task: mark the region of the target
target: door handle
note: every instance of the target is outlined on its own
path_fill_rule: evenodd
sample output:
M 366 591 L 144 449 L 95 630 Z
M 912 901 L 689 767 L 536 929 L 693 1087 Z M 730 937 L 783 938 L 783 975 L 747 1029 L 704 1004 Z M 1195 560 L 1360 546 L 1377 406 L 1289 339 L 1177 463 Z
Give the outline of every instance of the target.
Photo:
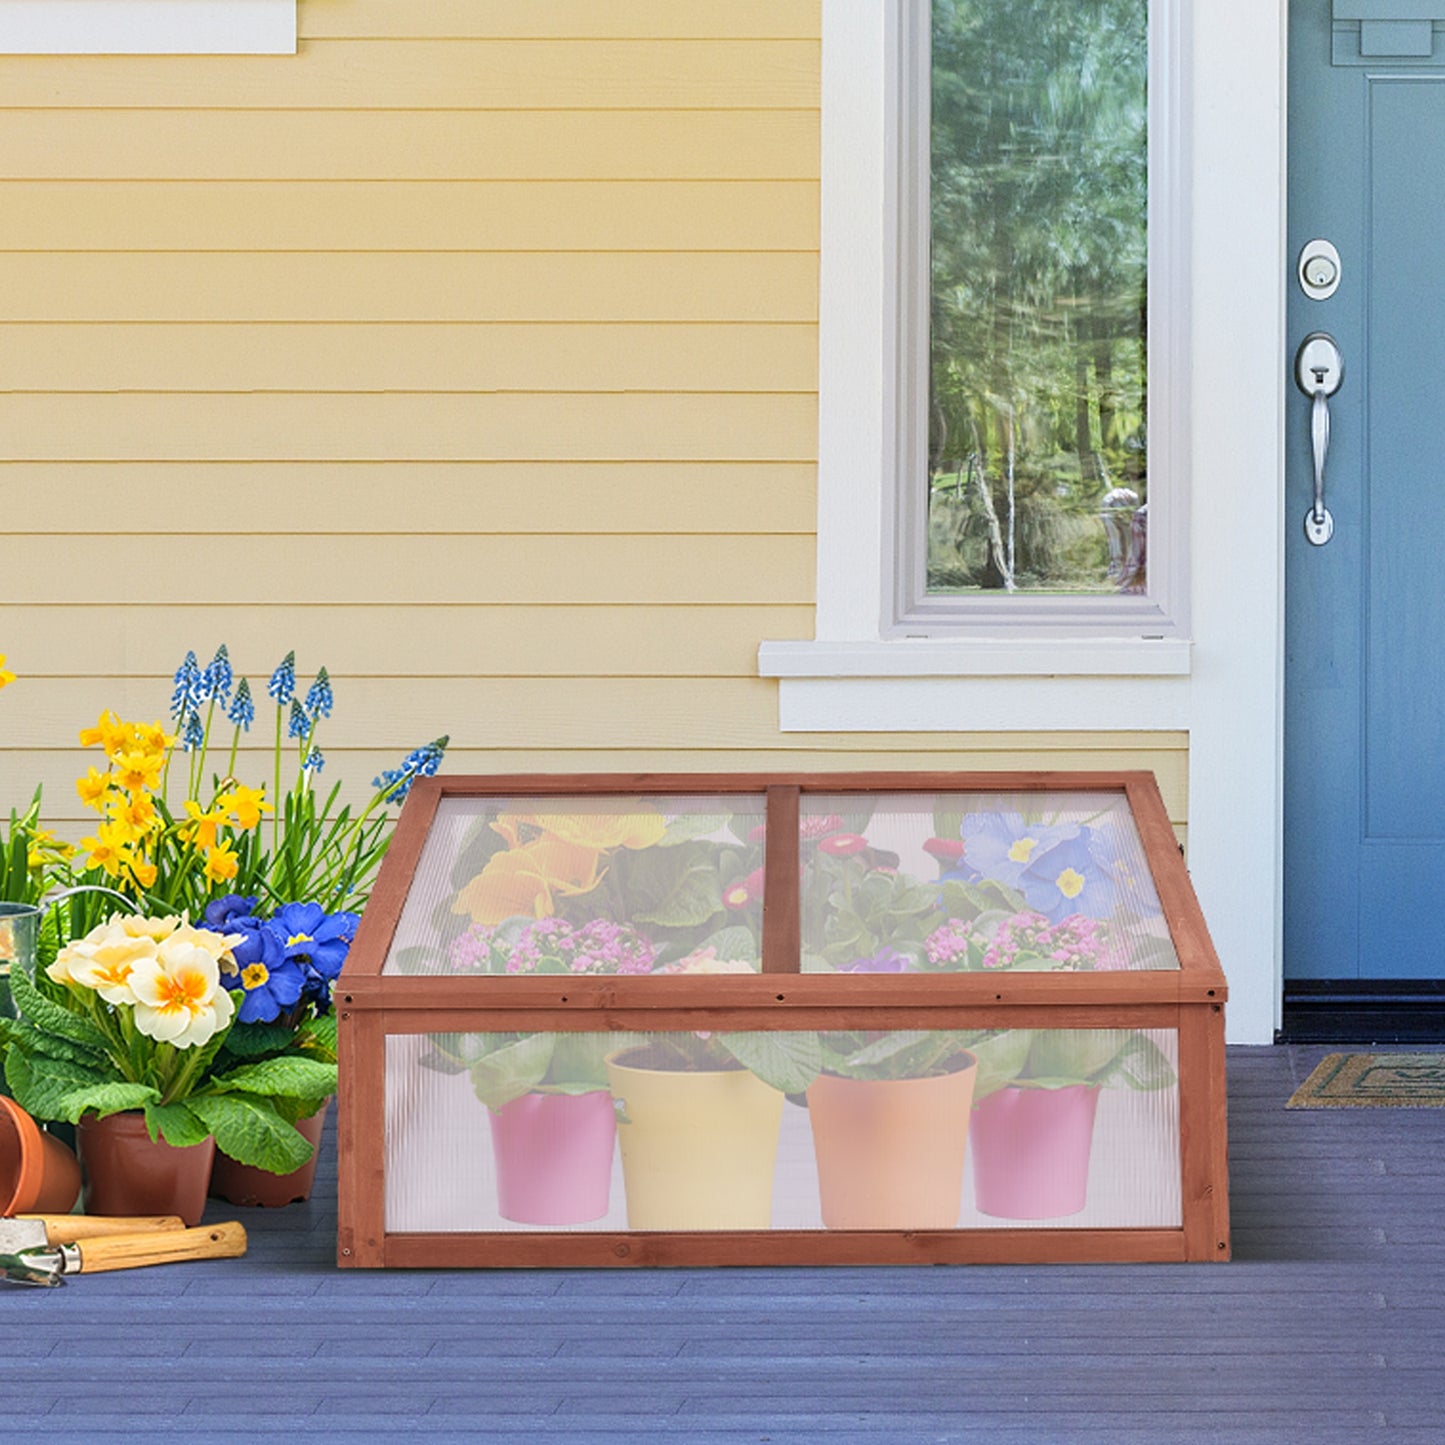
M 1333 337 L 1323 332 L 1313 332 L 1303 340 L 1296 356 L 1295 375 L 1298 386 L 1312 400 L 1310 421 L 1313 468 L 1313 501 L 1304 521 L 1305 534 L 1311 544 L 1321 547 L 1330 541 L 1334 528 L 1333 517 L 1325 505 L 1325 470 L 1331 431 L 1328 399 L 1340 389 L 1344 374 L 1344 361 L 1338 345 Z

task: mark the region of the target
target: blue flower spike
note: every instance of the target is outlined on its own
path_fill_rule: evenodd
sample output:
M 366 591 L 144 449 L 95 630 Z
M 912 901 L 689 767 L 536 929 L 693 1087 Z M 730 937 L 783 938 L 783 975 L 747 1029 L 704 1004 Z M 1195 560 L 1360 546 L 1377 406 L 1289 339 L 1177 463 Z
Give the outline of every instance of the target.
M 189 752 L 194 751 L 202 747 L 205 741 L 205 730 L 198 711 L 192 709 L 183 717 L 180 738 L 183 750 Z
M 296 682 L 295 665 L 295 650 L 289 652 L 283 660 L 272 673 L 267 687 L 268 695 L 277 702 L 278 706 L 284 707 L 293 700 Z
M 195 708 L 202 675 L 194 650 L 188 650 L 182 663 L 174 675 L 174 688 L 170 708 L 172 717 L 180 722 Z
M 323 666 L 319 670 L 314 682 L 305 697 L 304 706 L 307 713 L 313 718 L 326 718 L 330 716 L 334 705 L 334 697 L 327 669 Z
M 222 643 L 202 675 L 202 689 L 206 695 L 206 700 L 214 699 L 224 710 L 229 706 L 234 679 L 234 675 L 226 644 Z
M 249 731 L 256 715 L 255 706 L 248 679 L 242 677 L 236 687 L 235 694 L 226 713 L 228 721 L 245 731 Z
M 318 774 L 325 766 L 325 759 L 320 749 L 313 744 L 302 764 L 304 769 Z
M 304 739 L 310 727 L 310 719 L 302 705 L 293 698 L 290 704 L 290 714 L 288 726 L 288 737 L 292 739 Z
M 373 779 L 373 787 L 382 792 L 384 802 L 400 804 L 405 800 L 416 778 L 435 776 L 450 740 L 446 735 L 420 747 L 407 755 L 399 768 L 385 771 L 378 777 Z

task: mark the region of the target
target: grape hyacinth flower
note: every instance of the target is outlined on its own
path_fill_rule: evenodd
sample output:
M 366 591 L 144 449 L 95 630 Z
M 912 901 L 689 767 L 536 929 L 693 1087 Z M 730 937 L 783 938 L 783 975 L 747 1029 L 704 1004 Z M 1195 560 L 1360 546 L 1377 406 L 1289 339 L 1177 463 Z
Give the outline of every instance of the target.
M 293 698 L 290 705 L 290 712 L 287 732 L 288 738 L 302 740 L 307 736 L 310 726 L 310 720 L 302 705 Z
M 223 642 L 218 648 L 214 657 L 201 674 L 197 697 L 197 702 L 214 700 L 224 709 L 229 705 L 234 678 L 227 647 Z
M 256 715 L 254 702 L 248 679 L 242 678 L 236 688 L 235 694 L 226 713 L 229 722 L 244 731 L 249 731 Z
M 267 687 L 268 695 L 274 699 L 280 707 L 284 707 L 293 700 L 296 681 L 295 670 L 295 650 L 289 652 L 283 660 L 272 673 Z
M 325 759 L 320 749 L 313 745 L 310 749 L 302 764 L 303 770 L 319 773 L 325 765 Z
M 170 706 L 171 716 L 178 721 L 183 721 L 195 708 L 202 675 L 194 650 L 188 650 L 182 663 L 174 675 L 174 688 Z
M 191 752 L 201 748 L 205 741 L 205 730 L 198 711 L 192 709 L 186 713 L 182 723 L 180 742 L 184 751 Z
M 334 707 L 334 696 L 327 669 L 323 666 L 319 670 L 315 680 L 305 696 L 304 707 L 306 712 L 312 719 L 329 717 Z
M 384 803 L 403 803 L 416 778 L 435 776 L 450 740 L 445 735 L 414 750 L 405 757 L 400 768 L 385 771 L 373 781 L 373 787 L 382 793 Z

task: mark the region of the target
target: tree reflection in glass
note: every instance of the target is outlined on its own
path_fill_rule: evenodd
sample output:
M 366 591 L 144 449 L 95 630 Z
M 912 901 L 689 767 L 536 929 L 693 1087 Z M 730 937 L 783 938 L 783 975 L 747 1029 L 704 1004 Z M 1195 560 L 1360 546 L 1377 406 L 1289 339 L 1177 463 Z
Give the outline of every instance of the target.
M 933 0 L 931 348 L 928 592 L 1134 593 L 1146 591 L 1147 0 Z

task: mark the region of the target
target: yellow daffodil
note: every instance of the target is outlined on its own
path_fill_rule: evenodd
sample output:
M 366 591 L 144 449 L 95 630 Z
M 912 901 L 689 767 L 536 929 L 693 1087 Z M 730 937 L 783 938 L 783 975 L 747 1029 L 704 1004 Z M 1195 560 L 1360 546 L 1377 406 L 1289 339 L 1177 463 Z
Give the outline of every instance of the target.
M 248 831 L 260 824 L 262 813 L 272 811 L 271 805 L 264 800 L 264 790 L 250 788 L 240 784 L 236 784 L 217 798 L 215 808 L 230 814 L 238 828 Z
M 0 654 L 0 688 L 3 688 L 16 680 L 15 674 L 5 668 L 6 654 Z
M 129 725 L 132 730 L 132 740 L 135 750 L 148 754 L 162 756 L 177 742 L 177 736 L 167 733 L 160 722 L 150 724 L 133 723 Z
M 162 941 L 153 957 L 138 959 L 129 976 L 129 985 L 135 997 L 135 1024 L 138 1031 L 147 1037 L 185 1048 L 203 1045 L 230 1023 L 235 1008 L 229 993 L 220 986 L 220 954 L 227 949 L 224 937 L 202 930 L 187 930 Z
M 84 865 L 87 870 L 103 868 L 110 877 L 117 877 L 126 858 L 127 846 L 132 840 L 130 833 L 111 822 L 104 822 L 98 827 L 94 836 L 83 838 L 78 846 L 89 855 Z
M 123 865 L 128 869 L 136 883 L 143 889 L 153 888 L 158 876 L 157 866 L 142 856 L 128 852 Z
M 133 794 L 158 787 L 164 759 L 161 755 L 143 751 L 127 751 L 113 756 L 115 779 L 120 786 Z
M 103 710 L 95 727 L 81 730 L 79 737 L 81 746 L 86 747 L 101 745 L 108 755 L 124 741 L 124 726 L 116 714 L 109 710 Z
M 204 873 L 207 879 L 216 883 L 226 882 L 235 877 L 239 869 L 239 859 L 229 843 L 223 843 L 207 851 Z
M 141 837 L 162 827 L 152 796 L 143 792 L 128 796 L 119 796 L 113 802 L 109 810 L 109 815 L 123 825 L 130 828 L 136 837 Z
M 114 775 L 109 772 L 102 774 L 93 766 L 88 769 L 86 775 L 78 779 L 76 785 L 77 792 L 82 802 L 91 807 L 100 809 L 116 782 Z
M 27 867 L 32 870 L 40 869 L 51 864 L 68 861 L 77 851 L 74 845 L 60 841 L 50 829 L 39 829 L 32 832 L 27 858 Z
M 188 799 L 184 803 L 185 812 L 191 823 L 180 831 L 183 840 L 190 843 L 199 851 L 209 851 L 216 847 L 218 829 L 228 823 L 226 812 L 218 808 L 204 812 L 194 800 Z

